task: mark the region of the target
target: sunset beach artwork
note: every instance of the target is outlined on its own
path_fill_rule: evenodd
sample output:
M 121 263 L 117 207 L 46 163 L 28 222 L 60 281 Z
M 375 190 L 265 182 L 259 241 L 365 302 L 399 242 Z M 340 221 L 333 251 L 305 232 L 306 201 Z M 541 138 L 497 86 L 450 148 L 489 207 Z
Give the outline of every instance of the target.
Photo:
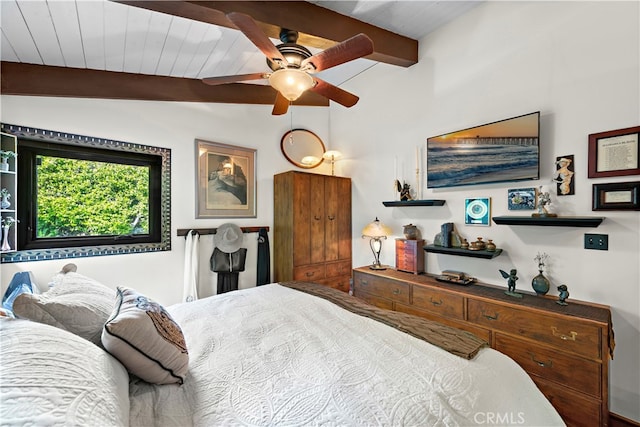
M 427 142 L 427 188 L 436 188 L 539 179 L 539 112 L 533 113 L 429 138 Z

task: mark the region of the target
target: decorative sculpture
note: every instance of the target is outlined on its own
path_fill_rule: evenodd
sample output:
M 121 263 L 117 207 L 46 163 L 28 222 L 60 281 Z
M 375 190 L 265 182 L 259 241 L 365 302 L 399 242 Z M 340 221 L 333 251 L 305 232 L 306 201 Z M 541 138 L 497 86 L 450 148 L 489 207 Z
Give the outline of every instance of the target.
M 403 201 L 409 201 L 414 199 L 411 195 L 411 189 L 410 185 L 405 182 L 404 184 L 401 184 L 399 180 L 395 180 L 394 186 L 395 184 L 396 191 L 400 192 L 400 200 Z
M 562 284 L 557 287 L 557 289 L 559 292 L 559 299 L 555 302 L 558 304 L 564 306 L 568 305 L 568 303 L 564 301 L 569 297 L 569 293 L 566 285 Z
M 557 214 L 549 212 L 548 207 L 551 203 L 551 198 L 549 192 L 543 191 L 543 187 L 541 185 L 537 192 L 537 202 L 538 212 L 531 215 L 534 217 L 557 217 Z
M 517 273 L 517 269 L 511 269 L 509 274 L 505 271 L 500 269 L 500 273 L 502 274 L 503 278 L 508 279 L 507 283 L 508 287 L 508 291 L 504 291 L 506 295 L 518 298 L 523 298 L 522 294 L 515 292 L 516 288 L 516 281 L 518 280 Z
M 453 231 L 453 225 L 455 225 L 451 222 L 449 222 L 441 225 L 441 230 L 442 246 L 448 248 L 452 247 L 451 236 L 451 235 Z

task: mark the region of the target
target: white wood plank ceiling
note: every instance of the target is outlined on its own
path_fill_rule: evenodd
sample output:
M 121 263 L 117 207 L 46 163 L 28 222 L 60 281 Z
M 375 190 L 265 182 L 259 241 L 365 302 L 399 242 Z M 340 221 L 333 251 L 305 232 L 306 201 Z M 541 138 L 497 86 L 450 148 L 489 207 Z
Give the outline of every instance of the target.
M 99 70 L 197 79 L 206 77 L 268 71 L 264 56 L 242 33 L 236 30 L 104 0 L 0 0 L 1 28 L 2 37 L 1 52 L 2 61 Z M 478 4 L 478 1 L 311 1 L 317 5 L 414 39 L 419 39 Z M 377 62 L 367 59 L 361 59 L 335 67 L 318 75 L 337 86 Z

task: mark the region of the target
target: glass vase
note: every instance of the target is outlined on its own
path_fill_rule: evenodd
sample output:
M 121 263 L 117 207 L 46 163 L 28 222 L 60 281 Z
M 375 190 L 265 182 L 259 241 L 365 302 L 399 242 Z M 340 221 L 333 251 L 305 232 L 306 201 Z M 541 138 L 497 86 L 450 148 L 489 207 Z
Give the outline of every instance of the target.
M 549 291 L 550 287 L 550 283 L 548 279 L 542 274 L 542 270 L 539 270 L 539 274 L 533 278 L 532 282 L 532 286 L 537 295 L 545 295 Z
M 9 235 L 10 226 L 3 226 L 2 229 L 3 233 L 3 237 L 2 246 L 0 247 L 0 251 L 4 252 L 12 250 L 11 249 L 11 247 L 8 241 Z

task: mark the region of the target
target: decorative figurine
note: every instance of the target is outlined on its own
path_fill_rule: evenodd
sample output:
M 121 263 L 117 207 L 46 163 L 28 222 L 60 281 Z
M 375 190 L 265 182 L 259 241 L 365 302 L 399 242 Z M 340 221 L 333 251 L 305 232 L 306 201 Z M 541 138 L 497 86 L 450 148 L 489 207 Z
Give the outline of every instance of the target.
M 517 269 L 511 269 L 509 274 L 505 271 L 500 269 L 499 271 L 505 279 L 508 279 L 507 286 L 508 284 L 508 291 L 505 291 L 505 294 L 514 297 L 519 298 L 523 298 L 522 294 L 515 292 L 516 286 L 516 281 L 518 280 L 517 273 Z
M 557 289 L 559 292 L 559 296 L 557 301 L 555 302 L 558 304 L 564 306 L 568 305 L 568 303 L 564 301 L 569 297 L 569 293 L 566 285 L 562 284 L 557 287 Z
M 395 180 L 394 184 L 395 188 L 400 194 L 400 200 L 403 201 L 409 201 L 414 199 L 411 195 L 411 189 L 410 185 L 406 183 L 402 184 L 401 184 L 399 180 Z
M 552 213 L 551 214 L 547 208 L 551 203 L 551 198 L 549 192 L 543 192 L 543 188 L 544 187 L 540 186 L 537 192 L 537 202 L 538 212 L 531 215 L 534 217 L 557 217 L 557 214 Z

